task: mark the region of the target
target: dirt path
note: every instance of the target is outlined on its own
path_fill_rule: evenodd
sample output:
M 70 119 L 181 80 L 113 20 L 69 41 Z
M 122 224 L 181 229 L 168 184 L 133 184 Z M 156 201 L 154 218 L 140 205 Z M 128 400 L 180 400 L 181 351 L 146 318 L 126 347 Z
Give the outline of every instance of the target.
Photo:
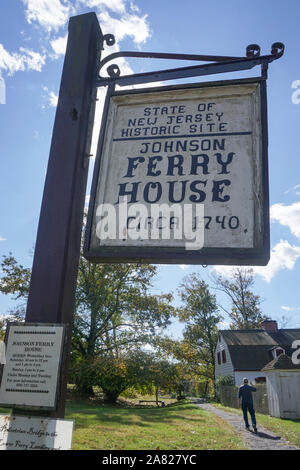
M 243 437 L 250 449 L 255 450 L 300 450 L 299 448 L 290 444 L 279 436 L 264 428 L 258 423 L 258 430 L 257 434 L 247 431 L 244 426 L 243 418 L 239 415 L 218 409 L 207 403 L 203 402 L 199 399 L 191 399 L 192 403 L 203 409 L 214 413 L 229 423 L 234 428 L 237 433 Z

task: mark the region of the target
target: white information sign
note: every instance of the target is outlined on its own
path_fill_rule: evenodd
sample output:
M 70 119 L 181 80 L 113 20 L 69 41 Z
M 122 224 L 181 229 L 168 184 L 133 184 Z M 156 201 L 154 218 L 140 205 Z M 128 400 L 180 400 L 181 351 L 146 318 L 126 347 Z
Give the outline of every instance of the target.
M 64 326 L 59 325 L 35 324 L 29 324 L 20 325 L 9 324 L 8 329 L 6 351 L 6 363 L 3 367 L 0 389 L 0 404 L 12 406 L 22 406 L 34 408 L 38 407 L 54 409 L 56 402 L 57 385 L 59 377 L 64 334 Z
M 0 450 L 70 450 L 72 442 L 73 421 L 26 416 L 18 416 L 0 415 Z
M 267 236 L 263 210 L 267 203 L 267 170 L 263 146 L 262 97 L 260 82 L 221 85 L 214 85 L 150 92 L 116 93 L 110 99 L 102 151 L 99 160 L 98 173 L 92 203 L 92 218 L 87 251 L 91 258 L 103 255 L 108 252 L 116 253 L 116 248 L 120 248 L 126 258 L 126 249 L 137 248 L 157 248 L 179 250 L 207 251 L 228 249 L 257 253 L 262 247 Z M 159 216 L 155 218 L 154 214 L 159 214 L 159 207 L 173 207 L 173 211 L 161 211 Z M 198 234 L 203 231 L 203 241 Z M 201 206 L 204 212 L 197 210 Z

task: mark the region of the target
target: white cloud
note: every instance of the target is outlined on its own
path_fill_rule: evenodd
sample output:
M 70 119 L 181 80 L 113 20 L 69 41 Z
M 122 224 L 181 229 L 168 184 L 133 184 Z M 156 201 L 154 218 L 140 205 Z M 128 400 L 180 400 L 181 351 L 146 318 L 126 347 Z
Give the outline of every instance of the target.
M 45 55 L 41 55 L 40 53 L 21 47 L 20 49 L 20 53 L 10 53 L 6 50 L 2 44 L 0 44 L 0 69 L 7 71 L 9 75 L 13 75 L 15 72 L 20 71 L 30 70 L 41 71 L 42 67 L 45 63 Z
M 47 98 L 49 106 L 56 107 L 57 105 L 58 99 L 58 95 L 56 95 L 53 91 L 49 90 L 45 85 L 43 88 L 43 89 L 46 93 Z
M 0 236 L 0 243 L 2 241 L 6 241 L 6 238 Z
M 288 194 L 290 192 L 296 190 L 300 188 L 300 184 L 298 184 L 294 186 L 285 191 L 284 194 Z
M 67 0 L 22 0 L 23 4 L 25 5 L 26 9 L 25 13 L 27 21 L 30 24 L 34 22 L 38 23 L 45 29 L 50 32 L 52 30 L 57 30 L 66 24 L 70 15 L 74 10 L 72 4 Z
M 50 91 L 49 94 L 49 102 L 50 106 L 55 107 L 57 106 L 58 98 L 58 96 L 52 91 Z
M 300 307 L 293 307 L 285 306 L 281 306 L 281 309 L 287 311 L 293 311 L 300 310 Z
M 293 235 L 300 239 L 300 202 L 296 202 L 290 205 L 285 205 L 281 203 L 275 204 L 271 206 L 270 216 L 272 220 L 278 221 L 281 225 L 289 227 Z
M 51 46 L 55 53 L 55 58 L 59 57 L 60 55 L 64 55 L 66 50 L 67 42 L 67 35 L 63 35 L 65 36 L 59 37 L 51 41 L 50 42 Z
M 114 18 L 106 11 L 99 14 L 99 18 L 101 27 L 105 33 L 112 33 L 115 37 L 117 42 L 122 40 L 127 36 L 132 37 L 134 42 L 138 45 L 145 42 L 150 36 L 150 30 L 149 25 L 147 21 L 147 15 L 139 16 L 132 14 L 125 13 L 121 19 Z
M 230 328 L 230 322 L 224 321 L 222 321 L 217 324 L 219 325 L 217 325 L 219 330 L 231 329 Z
M 81 3 L 88 7 L 93 8 L 103 9 L 105 7 L 110 9 L 111 11 L 119 13 L 124 13 L 125 11 L 125 4 L 124 0 L 80 0 Z
M 139 7 L 132 2 L 130 2 L 130 7 L 131 11 L 135 11 L 135 12 L 139 13 L 140 11 Z
M 262 277 L 265 281 L 269 283 L 280 271 L 285 269 L 292 270 L 298 258 L 300 258 L 300 246 L 296 246 L 290 245 L 288 241 L 282 240 L 275 245 L 271 251 L 271 255 L 270 260 L 267 266 L 251 266 L 255 275 Z M 213 270 L 225 277 L 229 278 L 232 277 L 233 273 L 237 266 L 220 266 L 218 265 L 213 267 Z
M 39 73 L 42 69 L 42 67 L 45 63 L 45 55 L 41 55 L 40 53 L 21 47 L 20 50 L 22 52 L 23 56 L 24 63 L 26 64 L 27 68 L 32 70 L 39 71 Z
M 69 17 L 73 14 L 79 14 L 82 6 L 97 10 L 101 27 L 105 33 L 110 33 L 115 35 L 117 41 L 120 41 L 127 36 L 131 36 L 136 44 L 144 43 L 150 35 L 149 25 L 147 21 L 147 15 L 141 15 L 137 6 L 132 1 L 129 5 L 130 13 L 126 10 L 126 2 L 123 0 L 79 0 L 76 5 L 77 10 L 71 1 L 67 0 L 21 0 L 26 8 L 25 15 L 29 24 L 35 22 L 49 32 L 56 31 L 67 24 Z M 52 41 L 51 45 L 57 55 L 64 53 L 65 41 L 63 37 Z M 120 18 L 112 17 L 108 10 L 120 16 Z

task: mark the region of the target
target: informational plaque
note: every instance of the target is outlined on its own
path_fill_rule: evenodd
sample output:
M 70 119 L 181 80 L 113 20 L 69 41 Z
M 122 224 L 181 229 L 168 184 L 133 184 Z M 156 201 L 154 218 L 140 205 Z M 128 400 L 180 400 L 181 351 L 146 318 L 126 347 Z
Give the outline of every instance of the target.
M 85 257 L 96 262 L 144 261 L 156 263 L 223 264 L 266 264 L 269 258 L 269 233 L 266 98 L 264 81 L 253 81 L 198 84 L 187 88 L 179 87 L 118 92 L 110 96 L 108 109 L 101 134 L 90 201 L 88 227 L 85 244 Z
M 6 363 L 3 367 L 0 389 L 0 405 L 36 408 L 54 409 L 56 405 L 57 389 L 61 364 L 65 327 L 61 325 L 33 324 L 28 324 L 9 324 L 6 337 Z
M 51 419 L 39 417 L 23 416 L 18 416 L 0 415 L 0 450 L 70 450 L 72 442 L 73 421 L 56 419 Z

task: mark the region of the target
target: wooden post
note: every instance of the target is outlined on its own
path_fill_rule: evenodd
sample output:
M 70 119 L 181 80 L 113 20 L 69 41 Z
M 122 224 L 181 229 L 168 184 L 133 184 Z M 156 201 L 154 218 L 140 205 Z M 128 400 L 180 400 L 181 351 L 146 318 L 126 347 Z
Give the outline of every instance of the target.
M 61 376 L 57 411 L 49 414 L 53 417 L 64 418 L 64 413 L 67 382 L 67 373 L 70 351 L 76 287 L 87 179 L 90 148 L 96 97 L 95 80 L 103 43 L 103 37 L 95 12 L 69 18 L 69 33 L 56 114 L 38 229 L 26 316 L 26 322 L 60 323 L 68 325 L 68 336 Z

